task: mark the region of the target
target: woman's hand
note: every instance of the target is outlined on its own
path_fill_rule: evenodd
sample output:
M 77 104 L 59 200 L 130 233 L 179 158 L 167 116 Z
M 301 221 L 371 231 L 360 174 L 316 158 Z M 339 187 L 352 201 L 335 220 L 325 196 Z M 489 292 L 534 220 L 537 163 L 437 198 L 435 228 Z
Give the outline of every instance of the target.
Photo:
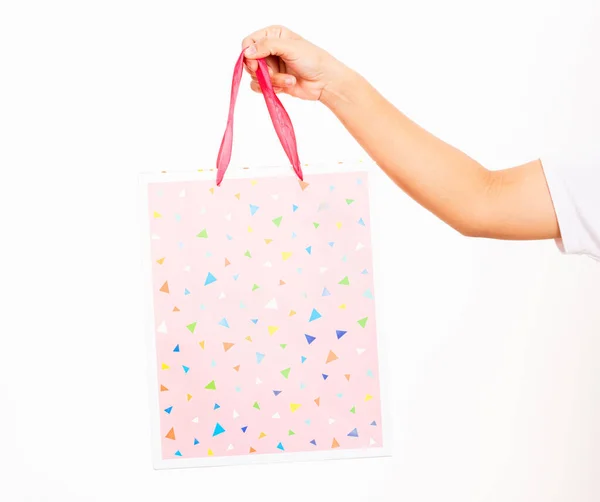
M 245 65 L 252 78 L 251 89 L 261 93 L 255 73 L 258 65 L 256 59 L 265 58 L 268 66 L 271 79 L 275 92 L 283 92 L 295 97 L 307 100 L 320 100 L 324 90 L 329 85 L 343 77 L 346 67 L 327 52 L 302 38 L 298 35 L 281 26 L 273 26 L 257 31 L 244 39 L 241 46 L 246 49 L 245 54 L 246 58 Z

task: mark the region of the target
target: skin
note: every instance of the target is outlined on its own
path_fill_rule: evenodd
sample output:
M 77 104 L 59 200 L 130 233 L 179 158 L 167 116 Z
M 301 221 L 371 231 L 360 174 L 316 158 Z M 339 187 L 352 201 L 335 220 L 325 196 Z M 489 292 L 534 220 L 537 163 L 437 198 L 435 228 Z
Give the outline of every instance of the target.
M 397 185 L 420 204 L 459 232 L 466 236 L 516 240 L 560 238 L 560 231 L 540 159 L 519 166 L 497 171 L 490 171 L 464 153 L 431 134 L 412 121 L 385 99 L 367 80 L 325 51 L 284 27 L 272 26 L 251 34 L 243 40 L 242 45 L 245 49 L 246 69 L 252 78 L 251 87 L 255 92 L 261 92 L 256 79 L 257 59 L 266 58 L 275 92 L 288 94 L 301 99 L 319 101 L 329 108 L 370 156 Z

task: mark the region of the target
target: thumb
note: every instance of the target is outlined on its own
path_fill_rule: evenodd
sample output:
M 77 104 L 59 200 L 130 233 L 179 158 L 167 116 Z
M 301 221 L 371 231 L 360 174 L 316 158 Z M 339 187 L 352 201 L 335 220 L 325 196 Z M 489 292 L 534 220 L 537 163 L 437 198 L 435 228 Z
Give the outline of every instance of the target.
M 263 38 L 248 47 L 244 53 L 245 57 L 249 59 L 259 59 L 267 57 L 271 55 L 280 57 L 285 60 L 290 60 L 297 59 L 301 40 L 277 38 Z

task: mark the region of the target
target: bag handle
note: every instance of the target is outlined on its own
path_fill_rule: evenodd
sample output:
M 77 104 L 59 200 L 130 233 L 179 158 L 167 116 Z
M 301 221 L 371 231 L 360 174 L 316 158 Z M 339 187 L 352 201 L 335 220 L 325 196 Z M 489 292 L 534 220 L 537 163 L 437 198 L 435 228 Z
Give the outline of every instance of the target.
M 284 150 L 298 178 L 303 181 L 303 175 L 297 151 L 297 146 L 295 134 L 292 123 L 285 109 L 273 89 L 268 71 L 268 67 L 265 59 L 258 59 L 257 79 L 266 103 L 273 125 Z M 233 142 L 233 130 L 234 110 L 243 71 L 244 52 L 242 52 L 235 65 L 233 75 L 228 120 L 219 151 L 217 161 L 217 186 L 220 186 L 230 162 Z

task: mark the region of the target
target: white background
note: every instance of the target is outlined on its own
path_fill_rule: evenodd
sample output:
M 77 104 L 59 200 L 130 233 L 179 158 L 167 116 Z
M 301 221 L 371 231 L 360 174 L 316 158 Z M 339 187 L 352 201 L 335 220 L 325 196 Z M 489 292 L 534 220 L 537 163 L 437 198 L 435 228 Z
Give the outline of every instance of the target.
M 387 181 L 378 185 L 386 283 L 377 289 L 382 308 L 381 326 L 389 336 L 395 445 L 394 458 L 155 472 L 151 468 L 136 193 L 138 172 L 213 166 L 226 117 L 231 72 L 243 35 L 269 24 L 282 22 L 322 46 L 369 78 L 391 101 L 419 123 L 495 170 L 538 158 L 547 147 L 585 149 L 597 144 L 600 125 L 598 53 L 600 46 L 600 4 L 595 0 L 478 0 L 246 2 L 157 1 L 3 1 L 0 5 L 0 277 L 2 290 L 0 348 L 0 499 L 10 501 L 151 501 L 180 500 L 488 502 L 592 502 L 600 498 L 600 267 L 590 259 L 560 256 L 553 243 L 505 243 L 464 239 L 418 206 Z M 362 151 L 323 106 L 286 99 L 304 162 L 361 158 Z M 275 164 L 285 161 L 260 96 L 242 90 L 237 115 L 234 164 Z

